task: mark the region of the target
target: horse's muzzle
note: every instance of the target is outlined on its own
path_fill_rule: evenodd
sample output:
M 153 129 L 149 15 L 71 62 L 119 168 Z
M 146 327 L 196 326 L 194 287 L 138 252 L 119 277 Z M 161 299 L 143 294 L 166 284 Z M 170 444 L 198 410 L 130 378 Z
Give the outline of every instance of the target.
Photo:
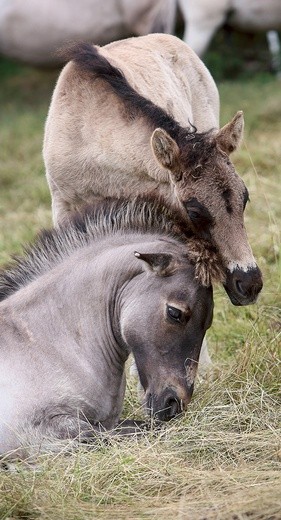
M 159 396 L 149 394 L 146 404 L 147 410 L 150 416 L 154 418 L 159 421 L 168 421 L 174 418 L 183 412 L 190 401 L 192 396 L 193 388 L 193 384 L 192 387 L 186 396 L 184 400 L 180 398 L 174 390 L 170 388 L 165 389 Z
M 227 293 L 232 303 L 237 306 L 241 306 L 250 304 L 255 302 L 263 286 L 262 275 L 260 269 L 256 266 L 245 271 L 238 268 L 233 271 L 226 270 L 226 280 L 224 286 Z

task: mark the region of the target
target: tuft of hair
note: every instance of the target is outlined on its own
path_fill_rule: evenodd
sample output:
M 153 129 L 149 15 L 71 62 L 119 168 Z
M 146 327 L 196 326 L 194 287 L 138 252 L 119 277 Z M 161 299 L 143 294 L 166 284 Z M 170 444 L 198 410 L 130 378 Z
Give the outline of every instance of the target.
M 225 272 L 222 261 L 216 247 L 210 242 L 194 237 L 188 241 L 188 256 L 190 260 L 194 265 L 195 269 L 195 276 L 202 285 L 206 287 L 210 286 L 216 283 L 224 283 L 225 279 Z

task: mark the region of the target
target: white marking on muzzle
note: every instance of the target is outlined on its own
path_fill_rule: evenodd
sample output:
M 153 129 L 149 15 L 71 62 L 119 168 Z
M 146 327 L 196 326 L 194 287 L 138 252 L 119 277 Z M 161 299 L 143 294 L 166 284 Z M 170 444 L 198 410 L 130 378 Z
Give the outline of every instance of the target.
M 232 261 L 227 265 L 227 269 L 232 273 L 236 270 L 241 270 L 245 272 L 247 272 L 258 267 L 255 261 L 249 263 L 249 262 L 245 263 L 241 262 L 237 263 Z

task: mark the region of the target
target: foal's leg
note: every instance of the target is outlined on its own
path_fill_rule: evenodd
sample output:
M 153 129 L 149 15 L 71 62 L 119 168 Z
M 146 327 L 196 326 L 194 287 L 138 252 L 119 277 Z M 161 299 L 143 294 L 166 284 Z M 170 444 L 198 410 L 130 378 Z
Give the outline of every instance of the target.
M 65 417 L 60 419 L 56 418 L 56 424 L 52 425 L 55 427 L 55 436 L 60 440 L 72 440 L 77 442 L 77 444 L 92 444 L 98 441 L 107 442 L 112 438 L 128 436 L 142 435 L 147 431 L 151 429 L 151 425 L 143 421 L 135 420 L 123 420 L 119 422 L 115 428 L 110 429 L 106 429 L 101 425 L 97 424 L 93 425 L 85 420 L 79 420 L 77 424 L 77 418 Z
M 109 434 L 114 436 L 117 435 L 125 436 L 128 435 L 143 435 L 144 432 L 151 429 L 151 424 L 144 421 L 136 420 L 123 420 L 118 423 L 117 427 L 113 430 L 109 431 Z
M 59 414 L 51 418 L 48 422 L 45 420 L 40 424 L 38 424 L 38 431 L 43 438 L 62 440 L 71 440 L 79 442 L 82 442 L 89 439 L 98 437 L 102 430 L 98 425 L 93 425 L 85 419 L 82 419 L 77 416 Z
M 49 423 L 39 426 L 41 435 L 48 438 L 55 438 L 59 440 L 74 440 L 80 442 L 89 442 L 100 439 L 107 438 L 117 435 L 129 435 L 143 432 L 147 427 L 147 422 L 136 420 L 121 420 L 114 428 L 106 428 L 100 424 L 94 424 L 78 417 L 67 415 L 57 415 L 51 419 Z
M 52 218 L 54 226 L 57 226 L 66 222 L 67 222 L 73 210 L 72 200 L 68 193 L 61 187 L 61 183 L 59 184 L 49 175 L 47 170 L 46 174 L 51 194 L 52 204 Z

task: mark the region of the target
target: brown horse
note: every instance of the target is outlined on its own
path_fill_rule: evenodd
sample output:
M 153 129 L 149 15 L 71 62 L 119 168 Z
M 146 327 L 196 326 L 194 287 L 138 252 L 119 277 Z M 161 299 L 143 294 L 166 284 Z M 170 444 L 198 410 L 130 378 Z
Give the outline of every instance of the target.
M 202 341 L 206 331 L 211 324 L 213 305 L 211 281 L 222 277 L 221 266 L 212 246 L 199 239 L 192 238 L 181 221 L 180 213 L 171 211 L 163 202 L 144 198 L 138 198 L 130 202 L 123 200 L 106 200 L 89 209 L 82 217 L 76 217 L 66 227 L 41 234 L 35 245 L 26 250 L 26 255 L 0 275 L 0 310 L 1 332 L 0 367 L 0 452 L 15 451 L 14 455 L 24 457 L 31 452 L 29 446 L 54 449 L 55 439 L 83 440 L 95 437 L 99 431 L 115 428 L 120 418 L 125 390 L 125 361 L 131 351 L 134 355 L 144 393 L 147 412 L 166 422 L 186 408 L 192 395 Z
M 89 200 L 109 195 L 118 196 L 152 192 L 162 193 L 170 204 L 177 204 L 198 235 L 205 238 L 211 237 L 222 256 L 226 275 L 225 288 L 234 305 L 246 305 L 255 301 L 262 286 L 261 273 L 255 262 L 244 227 L 243 214 L 248 198 L 248 192 L 242 180 L 236 172 L 228 156 L 239 146 L 243 132 L 243 114 L 239 111 L 232 121 L 219 130 L 218 125 L 219 101 L 216 87 L 208 71 L 201 61 L 187 45 L 174 36 L 155 34 L 112 43 L 100 49 L 87 43 L 72 48 L 67 55 L 73 60 L 61 72 L 52 100 L 46 125 L 44 152 L 47 176 L 52 196 L 53 218 L 56 224 L 66 218 L 71 211 Z

